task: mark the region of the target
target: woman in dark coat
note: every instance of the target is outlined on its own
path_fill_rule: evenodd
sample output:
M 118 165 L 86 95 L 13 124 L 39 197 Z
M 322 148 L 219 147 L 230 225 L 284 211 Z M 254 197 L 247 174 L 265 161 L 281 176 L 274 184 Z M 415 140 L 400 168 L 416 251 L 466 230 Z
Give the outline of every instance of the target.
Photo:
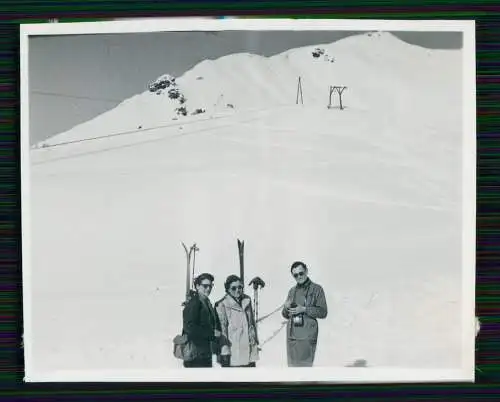
M 184 361 L 184 367 L 188 368 L 201 367 L 212 367 L 212 355 L 219 353 L 217 346 L 220 335 L 220 325 L 218 317 L 208 297 L 212 291 L 214 278 L 211 274 L 203 273 L 196 278 L 194 282 L 196 292 L 192 292 L 191 296 L 185 305 L 183 312 L 183 333 L 187 335 L 188 340 L 191 344 L 193 353 L 192 359 L 188 361 Z

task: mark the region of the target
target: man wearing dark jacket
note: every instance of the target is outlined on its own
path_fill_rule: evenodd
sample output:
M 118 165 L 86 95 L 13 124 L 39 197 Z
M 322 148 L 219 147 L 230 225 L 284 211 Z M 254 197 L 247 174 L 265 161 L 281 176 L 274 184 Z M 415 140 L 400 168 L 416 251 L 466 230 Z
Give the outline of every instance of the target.
M 314 362 L 315 355 L 318 336 L 318 324 L 317 319 L 324 319 L 327 315 L 327 304 L 325 294 L 323 288 L 319 285 L 312 282 L 308 276 L 308 270 L 306 264 L 300 261 L 292 263 L 291 272 L 296 281 L 296 285 L 290 289 L 288 296 L 283 308 L 282 313 L 283 317 L 288 319 L 287 330 L 287 355 L 289 367 L 311 367 Z
M 186 303 L 183 312 L 183 333 L 187 335 L 188 339 L 192 346 L 192 355 L 190 361 L 184 361 L 184 367 L 188 368 L 201 367 L 212 367 L 212 355 L 217 353 L 218 338 L 220 337 L 220 323 L 217 315 L 209 299 L 213 284 L 214 278 L 211 274 L 205 273 L 197 277 L 194 283 L 197 292 L 192 292 L 189 299 Z

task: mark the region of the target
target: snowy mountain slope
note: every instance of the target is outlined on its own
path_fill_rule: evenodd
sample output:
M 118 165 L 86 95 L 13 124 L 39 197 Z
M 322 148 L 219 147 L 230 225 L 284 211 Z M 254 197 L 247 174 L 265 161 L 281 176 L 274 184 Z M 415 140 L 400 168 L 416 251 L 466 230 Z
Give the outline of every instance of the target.
M 245 53 L 225 56 L 216 60 L 206 60 L 175 80 L 175 85 L 187 101 L 184 105 L 168 96 L 168 88 L 159 95 L 148 90 L 125 101 L 114 109 L 65 133 L 53 137 L 42 144 L 52 144 L 132 130 L 141 130 L 173 123 L 177 119 L 188 122 L 243 110 L 277 107 L 295 103 L 299 75 L 301 79 L 305 106 L 327 107 L 330 85 L 348 86 L 344 96 L 344 104 L 349 108 L 357 110 L 369 110 L 374 114 L 389 109 L 400 112 L 410 107 L 414 113 L 426 113 L 437 106 L 445 117 L 451 108 L 460 104 L 461 90 L 454 85 L 461 76 L 460 51 L 433 51 L 406 44 L 389 33 L 373 34 L 350 37 L 331 44 L 294 49 L 270 58 Z M 205 113 L 195 116 L 178 116 L 176 109 L 185 105 L 189 114 L 198 109 L 204 109 Z M 317 46 L 327 52 L 321 58 L 314 58 L 312 54 Z M 323 59 L 333 54 L 335 62 Z M 338 99 L 334 97 L 333 102 L 338 106 Z
M 148 92 L 131 99 L 100 118 L 53 138 L 53 145 L 66 139 L 81 140 L 102 132 L 107 135 L 138 123 L 137 104 L 150 104 L 149 115 L 140 115 L 145 129 L 164 121 L 167 127 L 40 149 L 31 150 L 33 319 L 35 362 L 38 370 L 75 369 L 173 368 L 181 365 L 171 354 L 171 339 L 180 331 L 185 259 L 180 242 L 198 242 L 197 272 L 209 271 L 216 275 L 213 301 L 222 296 L 225 276 L 238 272 L 237 237 L 245 240 L 247 279 L 259 274 L 268 282 L 260 297 L 261 316 L 281 305 L 292 282 L 289 264 L 299 258 L 309 263 L 312 278 L 326 289 L 330 316 L 320 324 L 317 364 L 321 366 L 345 366 L 364 358 L 369 366 L 424 367 L 459 367 L 461 351 L 461 278 L 460 157 L 461 151 L 460 52 L 431 52 L 393 40 L 391 35 L 353 37 L 321 48 L 336 62 L 315 59 L 310 55 L 314 48 L 295 49 L 269 59 L 248 55 L 236 55 L 204 62 L 175 81 L 193 107 L 205 107 L 207 115 L 187 116 L 171 122 L 169 113 L 155 114 L 168 104 L 164 97 Z M 349 86 L 345 110 L 326 109 L 328 82 L 319 79 L 330 73 L 328 63 Z M 260 366 L 286 366 L 284 330 L 264 345 Z M 266 341 L 280 326 L 281 318 L 275 313 L 260 325 L 260 338 Z M 305 105 L 295 105 L 297 72 L 303 77 Z M 220 110 L 212 106 L 223 93 Z M 318 94 L 306 88 L 314 81 Z M 234 110 L 222 107 L 234 101 Z

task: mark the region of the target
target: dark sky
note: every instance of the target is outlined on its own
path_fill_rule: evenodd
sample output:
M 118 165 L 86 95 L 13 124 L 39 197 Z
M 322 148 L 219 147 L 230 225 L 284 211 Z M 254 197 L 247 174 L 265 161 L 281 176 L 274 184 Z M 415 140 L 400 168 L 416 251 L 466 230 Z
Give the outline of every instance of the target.
M 86 121 L 114 107 L 121 101 L 145 90 L 148 83 L 166 72 L 177 77 L 203 60 L 209 58 L 214 59 L 231 53 L 246 52 L 270 56 L 292 48 L 333 42 L 359 32 L 349 31 L 220 31 L 211 33 L 203 32 L 167 32 L 119 34 L 44 36 L 30 38 L 29 47 L 30 71 L 30 101 L 31 143 L 39 141 Z M 396 36 L 409 43 L 433 49 L 457 49 L 462 47 L 462 32 L 393 32 Z

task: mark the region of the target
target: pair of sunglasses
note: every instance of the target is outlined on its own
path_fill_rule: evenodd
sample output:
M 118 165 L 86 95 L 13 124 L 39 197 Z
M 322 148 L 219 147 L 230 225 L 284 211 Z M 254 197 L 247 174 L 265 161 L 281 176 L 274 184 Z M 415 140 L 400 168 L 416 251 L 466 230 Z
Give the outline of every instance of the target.
M 305 271 L 304 271 L 297 273 L 293 274 L 293 277 L 296 278 L 300 277 L 305 276 Z
M 199 285 L 206 289 L 210 289 L 213 288 L 213 284 L 201 284 Z
M 241 285 L 237 286 L 232 286 L 231 285 L 230 290 L 234 291 L 239 290 L 243 290 L 243 286 Z

